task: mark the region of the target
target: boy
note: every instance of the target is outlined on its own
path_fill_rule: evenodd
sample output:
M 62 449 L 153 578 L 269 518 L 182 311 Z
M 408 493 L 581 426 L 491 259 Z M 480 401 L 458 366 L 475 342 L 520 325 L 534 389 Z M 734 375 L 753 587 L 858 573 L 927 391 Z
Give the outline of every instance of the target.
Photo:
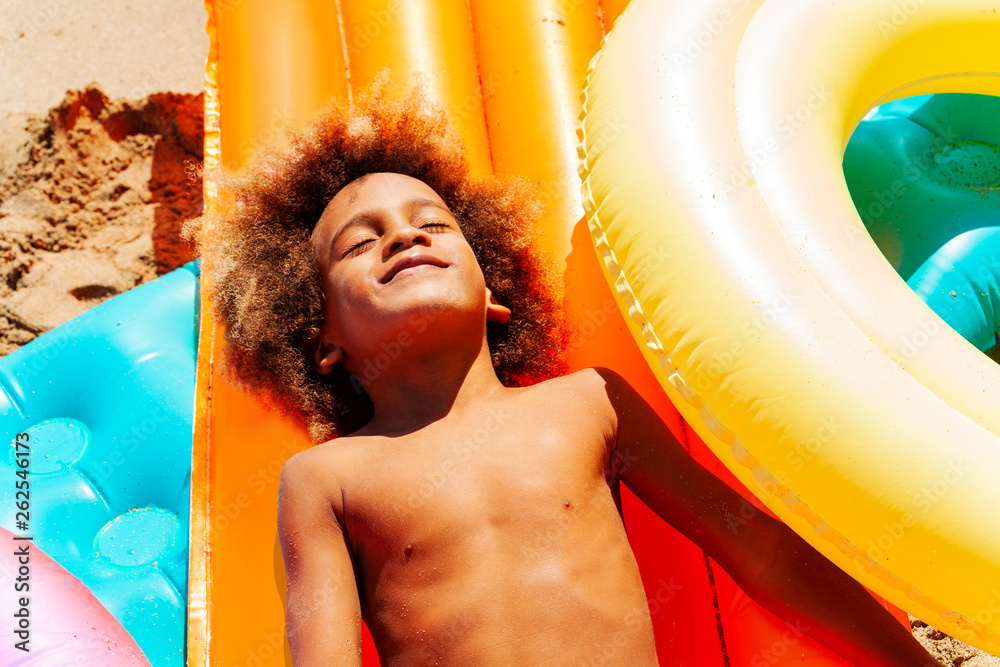
M 361 618 L 370 627 L 384 665 L 446 664 L 467 665 L 591 664 L 608 644 L 618 647 L 613 664 L 657 665 L 648 606 L 621 519 L 620 482 L 717 560 L 750 595 L 860 666 L 938 664 L 865 591 L 782 525 L 759 512 L 738 536 L 726 527 L 745 501 L 689 458 L 651 408 L 614 372 L 591 369 L 530 384 L 559 370 L 550 353 L 562 339 L 541 266 L 532 257 L 523 222 L 538 213 L 517 187 L 471 180 L 440 114 L 429 113 L 418 98 L 392 104 L 376 92 L 351 114 L 339 109 L 326 114 L 285 153 L 271 153 L 245 178 L 230 183 L 236 206 L 213 230 L 212 272 L 220 318 L 227 324 L 231 362 L 236 379 L 269 392 L 279 404 L 308 422 L 314 434 L 347 433 L 289 458 L 279 485 L 278 530 L 286 571 L 288 638 L 296 667 L 360 663 Z

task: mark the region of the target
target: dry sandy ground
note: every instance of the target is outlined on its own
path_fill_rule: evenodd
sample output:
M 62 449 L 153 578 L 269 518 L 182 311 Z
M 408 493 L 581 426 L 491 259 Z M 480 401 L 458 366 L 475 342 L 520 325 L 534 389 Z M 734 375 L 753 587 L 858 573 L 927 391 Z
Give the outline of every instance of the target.
M 46 116 L 8 116 L 9 124 L 0 119 L 0 355 L 5 354 L 104 300 L 172 270 L 192 258 L 192 249 L 179 239 L 182 221 L 199 214 L 202 206 L 200 169 L 203 143 L 202 95 L 155 93 L 136 101 L 109 100 L 95 85 L 81 91 L 73 91 Z
M 201 99 L 208 39 L 205 29 L 206 13 L 200 0 L 0 0 L 0 157 L 0 356 L 115 294 L 152 279 L 191 257 L 179 243 L 176 231 L 184 218 L 197 214 L 201 204 L 200 177 L 186 179 L 186 166 L 201 162 Z
M 179 265 L 189 257 L 175 236 L 182 218 L 197 214 L 200 206 L 200 97 L 208 39 L 204 31 L 205 13 L 201 0 L 0 0 L 0 149 L 0 357 L 103 300 Z M 946 666 L 1000 667 L 1000 660 L 965 646 L 916 621 L 914 633 Z
M 0 0 L 0 114 L 15 113 L 43 114 L 58 104 L 69 90 L 82 89 L 95 81 L 110 98 L 138 99 L 155 92 L 196 93 L 202 91 L 208 40 L 205 30 L 206 14 L 202 0 Z

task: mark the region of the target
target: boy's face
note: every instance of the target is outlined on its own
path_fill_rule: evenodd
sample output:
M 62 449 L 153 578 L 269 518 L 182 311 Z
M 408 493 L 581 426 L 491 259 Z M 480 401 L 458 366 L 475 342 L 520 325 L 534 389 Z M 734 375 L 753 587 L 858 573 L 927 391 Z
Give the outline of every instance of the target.
M 321 274 L 325 305 L 325 322 L 320 334 L 321 349 L 315 357 L 321 371 L 326 373 L 342 359 L 350 372 L 368 356 L 379 352 L 378 345 L 407 331 L 409 336 L 425 331 L 438 319 L 450 320 L 458 313 L 472 314 L 471 323 L 478 312 L 480 327 L 489 319 L 504 321 L 510 312 L 490 299 L 480 267 L 459 226 L 442 199 L 425 182 L 400 174 L 375 172 L 350 183 L 331 200 L 313 231 L 312 239 Z

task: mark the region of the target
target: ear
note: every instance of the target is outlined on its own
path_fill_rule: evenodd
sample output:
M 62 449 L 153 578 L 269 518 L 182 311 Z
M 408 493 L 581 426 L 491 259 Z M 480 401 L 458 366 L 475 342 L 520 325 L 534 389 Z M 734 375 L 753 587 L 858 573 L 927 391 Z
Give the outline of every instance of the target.
M 313 360 L 317 368 L 322 376 L 328 374 L 340 363 L 344 355 L 343 350 L 338 344 L 319 341 L 315 346 L 313 353 Z
M 500 304 L 488 288 L 487 291 L 488 300 L 487 307 L 487 321 L 501 323 L 505 323 L 509 321 L 511 314 L 510 309 Z

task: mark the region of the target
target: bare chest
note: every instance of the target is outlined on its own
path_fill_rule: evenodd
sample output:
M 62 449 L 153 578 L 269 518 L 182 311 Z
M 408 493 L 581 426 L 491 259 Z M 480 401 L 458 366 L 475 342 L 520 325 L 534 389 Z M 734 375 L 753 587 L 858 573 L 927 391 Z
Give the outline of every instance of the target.
M 569 523 L 570 518 L 590 510 L 594 502 L 607 497 L 606 466 L 606 444 L 600 434 L 582 424 L 567 424 L 560 420 L 529 418 L 496 408 L 487 412 L 479 420 L 455 429 L 442 429 L 408 439 L 387 440 L 371 448 L 366 458 L 357 460 L 356 471 L 344 485 L 345 521 L 358 556 L 369 562 L 405 557 L 406 546 L 453 545 L 464 537 L 495 531 L 514 537 L 530 537 L 531 531 Z
M 597 419 L 581 413 L 568 417 L 554 409 L 549 413 L 495 409 L 454 428 L 428 429 L 415 437 L 375 440 L 351 455 L 349 467 L 338 472 L 343 493 L 344 520 L 355 561 L 357 581 L 364 616 L 381 648 L 388 654 L 409 655 L 428 637 L 450 637 L 456 627 L 462 631 L 436 655 L 479 655 L 478 650 L 507 638 L 594 624 L 587 632 L 602 633 L 622 625 L 645 608 L 640 579 L 621 523 L 618 484 L 607 481 L 608 443 Z M 555 637 L 542 636 L 530 651 L 559 644 Z

